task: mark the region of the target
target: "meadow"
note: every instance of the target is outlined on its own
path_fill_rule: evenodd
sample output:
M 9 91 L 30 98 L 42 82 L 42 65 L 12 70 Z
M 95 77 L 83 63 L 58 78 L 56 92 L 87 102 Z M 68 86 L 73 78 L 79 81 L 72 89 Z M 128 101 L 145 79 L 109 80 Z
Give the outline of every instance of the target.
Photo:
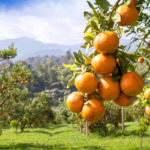
M 0 150 L 140 150 L 140 139 L 135 130 L 136 130 L 136 123 L 131 122 L 125 124 L 125 130 L 124 134 L 120 135 L 116 135 L 114 136 L 113 134 L 105 137 L 100 136 L 99 134 L 92 133 L 91 132 L 87 138 L 84 133 L 80 133 L 77 129 L 76 125 L 62 125 L 64 124 L 56 125 L 51 125 L 50 124 L 48 128 L 27 128 L 22 134 L 21 132 L 15 133 L 15 129 L 3 129 L 3 133 L 0 137 Z M 150 150 L 150 126 L 146 134 L 143 139 L 144 150 Z

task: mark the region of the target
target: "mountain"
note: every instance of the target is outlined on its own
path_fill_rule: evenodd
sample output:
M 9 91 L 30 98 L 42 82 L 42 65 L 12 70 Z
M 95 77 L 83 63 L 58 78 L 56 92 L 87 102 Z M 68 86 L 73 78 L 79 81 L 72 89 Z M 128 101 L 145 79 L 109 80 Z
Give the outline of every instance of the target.
M 52 43 L 43 43 L 40 41 L 39 41 L 32 39 L 24 37 L 22 38 L 13 39 L 1 40 L 0 43 L 0 49 L 7 49 L 9 45 L 13 42 L 14 42 L 15 46 L 16 47 L 18 51 L 16 52 L 18 53 L 15 59 L 13 60 L 23 60 L 30 57 L 41 56 L 46 56 L 44 55 L 53 56 L 64 56 L 67 50 L 68 50 L 72 51 L 70 52 L 77 51 L 80 49 L 84 52 L 86 50 L 84 50 L 79 47 L 83 44 L 69 45 L 63 45 Z M 128 44 L 130 41 L 131 40 L 125 39 L 124 38 L 120 40 L 120 43 L 124 45 L 128 45 Z M 135 49 L 135 45 L 134 44 L 131 48 L 131 52 L 132 51 Z
M 65 52 L 70 49 L 72 53 L 72 51 L 76 51 L 80 49 L 81 44 L 73 45 L 63 45 L 52 43 L 43 43 L 39 41 L 33 39 L 27 38 L 24 37 L 24 38 L 11 39 L 3 40 L 0 41 L 0 49 L 7 49 L 9 45 L 13 42 L 14 43 L 16 48 L 17 48 L 17 55 L 15 59 L 15 60 L 19 60 L 29 58 L 27 57 L 43 56 L 47 55 L 52 56 L 61 56 L 65 55 Z

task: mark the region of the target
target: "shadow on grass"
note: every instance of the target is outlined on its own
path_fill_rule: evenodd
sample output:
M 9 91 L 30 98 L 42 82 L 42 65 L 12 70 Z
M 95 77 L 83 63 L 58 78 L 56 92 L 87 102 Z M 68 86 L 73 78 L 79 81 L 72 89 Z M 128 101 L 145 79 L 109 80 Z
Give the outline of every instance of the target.
M 67 126 L 62 124 L 56 125 L 55 125 L 51 124 L 48 128 L 52 130 L 55 129 L 64 127 Z
M 107 150 L 103 148 L 98 146 L 85 146 L 80 148 L 84 149 L 83 148 L 86 150 Z M 76 150 L 77 150 L 77 149 L 76 148 Z
M 64 146 L 65 145 L 60 144 L 52 146 L 48 145 L 50 146 L 46 145 L 42 145 L 36 144 L 37 145 L 31 144 L 23 143 L 21 144 L 16 144 L 8 146 L 0 146 L 0 150 L 13 150 L 11 149 L 16 150 L 14 149 L 19 150 L 17 149 L 22 150 L 27 150 L 33 148 L 31 149 L 37 150 L 41 149 L 42 150 L 56 150 L 61 149 L 62 150 L 66 150 Z
M 35 133 L 46 134 L 50 136 L 57 134 L 62 134 L 63 133 L 70 132 L 70 130 L 64 131 L 59 131 L 52 133 L 40 130 L 36 131 L 29 131 L 19 132 L 15 134 L 28 133 Z
M 68 132 L 70 132 L 70 130 L 66 131 L 59 131 L 52 133 L 55 134 L 60 134 Z
M 52 145 L 47 146 L 49 145 L 43 145 L 35 144 L 37 145 L 24 143 L 22 144 L 18 144 L 7 146 L 0 146 L 0 150 L 13 150 L 11 149 L 16 150 L 14 149 L 19 150 L 17 149 L 22 150 L 27 150 L 33 148 L 31 149 L 37 150 L 41 149 L 42 150 L 68 150 L 68 146 L 66 146 L 62 144 L 57 144 L 50 146 Z M 98 146 L 83 146 L 82 148 L 82 146 L 79 148 L 80 147 L 76 148 L 70 148 L 73 150 L 78 150 L 82 149 L 89 150 L 105 150 L 105 149 Z

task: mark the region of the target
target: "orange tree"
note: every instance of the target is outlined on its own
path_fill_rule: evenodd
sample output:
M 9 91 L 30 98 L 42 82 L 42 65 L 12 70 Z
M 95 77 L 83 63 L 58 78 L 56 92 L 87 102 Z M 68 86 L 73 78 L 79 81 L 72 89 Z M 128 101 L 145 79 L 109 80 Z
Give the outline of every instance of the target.
M 68 108 L 72 111 L 76 113 L 81 113 L 82 117 L 86 120 L 90 122 L 96 122 L 102 119 L 105 113 L 105 109 L 104 102 L 107 103 L 110 101 L 116 102 L 115 103 L 120 106 L 127 106 L 133 103 L 136 96 L 142 92 L 144 86 L 144 82 L 145 76 L 149 73 L 150 67 L 150 53 L 149 44 L 148 40 L 150 36 L 150 19 L 148 15 L 148 10 L 150 3 L 148 0 L 117 0 L 113 6 L 106 0 L 101 1 L 99 0 L 95 0 L 94 4 L 89 1 L 86 1 L 91 9 L 91 12 L 84 12 L 84 16 L 87 20 L 86 27 L 84 32 L 85 34 L 84 38 L 85 42 L 82 46 L 85 50 L 83 54 L 79 49 L 78 53 L 74 52 L 74 65 L 64 65 L 65 67 L 69 67 L 73 72 L 73 77 L 68 83 L 68 88 L 74 83 L 76 87 L 80 92 L 77 96 L 74 92 L 68 97 L 67 102 Z M 138 67 L 143 61 L 145 66 L 143 71 L 139 71 Z M 125 44 L 120 40 L 124 41 L 127 36 L 129 40 L 128 44 Z M 89 95 L 94 95 L 90 100 Z
M 8 60 L 14 58 L 17 54 L 17 50 L 18 49 L 14 48 L 14 44 L 13 43 L 8 47 L 7 51 L 6 49 L 2 50 L 0 50 L 0 61 Z
M 15 65 L 11 67 L 12 66 L 9 66 L 5 68 L 2 69 L 0 77 L 0 106 L 4 105 L 6 101 L 8 101 L 14 98 L 13 95 L 13 91 L 17 88 L 21 89 L 23 87 L 29 83 L 32 83 L 33 81 L 33 77 L 29 69 L 25 67 L 21 67 L 20 65 L 16 64 Z
M 0 117 L 2 125 L 8 125 L 9 121 L 11 121 L 12 117 L 10 116 L 16 116 L 18 115 L 17 119 L 19 120 L 20 118 L 21 122 L 21 125 L 22 127 L 24 122 L 21 120 L 25 119 L 22 117 L 22 113 L 24 110 L 25 106 L 28 102 L 25 100 L 29 98 L 28 97 L 29 93 L 27 87 L 26 89 L 27 84 L 32 84 L 33 80 L 33 77 L 30 70 L 25 66 L 21 66 L 18 64 L 14 64 L 13 66 L 11 65 L 4 68 L 3 67 L 1 72 L 0 79 Z M 20 114 L 17 114 L 18 113 Z

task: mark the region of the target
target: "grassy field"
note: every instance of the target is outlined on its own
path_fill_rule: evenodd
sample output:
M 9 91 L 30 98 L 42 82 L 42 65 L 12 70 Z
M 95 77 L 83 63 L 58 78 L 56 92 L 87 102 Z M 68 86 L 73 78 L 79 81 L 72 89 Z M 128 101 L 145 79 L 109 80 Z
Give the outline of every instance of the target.
M 83 132 L 82 134 L 78 131 L 76 127 L 71 125 L 65 126 L 67 125 L 52 125 L 48 127 L 50 128 L 31 128 L 25 129 L 24 133 L 19 133 L 15 134 L 15 130 L 13 129 L 4 129 L 3 132 L 2 136 L 0 136 L 0 150 L 140 150 L 140 140 L 135 131 L 136 125 L 135 123 L 126 123 L 126 135 L 119 136 L 115 137 L 114 136 L 102 137 L 98 135 L 92 133 L 87 137 L 86 137 Z M 144 150 L 150 150 L 150 126 L 149 129 L 146 135 L 143 140 Z

